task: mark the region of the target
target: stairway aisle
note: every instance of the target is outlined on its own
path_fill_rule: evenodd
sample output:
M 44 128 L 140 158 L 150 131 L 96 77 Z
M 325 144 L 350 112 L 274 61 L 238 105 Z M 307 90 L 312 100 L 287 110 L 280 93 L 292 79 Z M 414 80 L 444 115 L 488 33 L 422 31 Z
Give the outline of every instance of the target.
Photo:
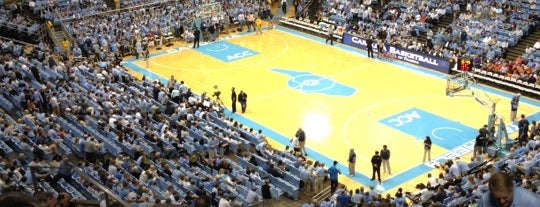
M 272 7 L 271 11 L 274 16 L 274 23 L 277 23 L 280 18 L 284 16 L 287 17 L 294 17 L 295 15 L 295 11 L 294 6 L 293 4 L 294 0 L 287 0 L 286 13 L 285 15 L 282 11 L 281 2 L 281 0 L 273 0 Z
M 515 60 L 516 57 L 521 56 L 525 52 L 525 48 L 533 46 L 536 42 L 536 41 L 540 40 L 540 29 L 534 29 L 534 27 L 531 27 L 531 29 L 530 33 L 523 38 L 513 47 L 509 47 L 506 52 L 506 59 L 511 60 Z
M 105 4 L 108 6 L 106 7 L 112 10 L 118 9 L 120 8 L 116 8 L 116 5 L 115 0 L 105 0 Z
M 443 29 L 445 29 L 453 22 L 454 18 L 453 14 L 446 14 L 446 15 L 439 18 L 439 22 L 437 24 L 433 24 L 430 29 L 432 30 L 434 34 L 442 28 Z M 427 44 L 427 34 L 426 32 L 422 32 L 418 38 L 418 40 L 419 42 L 425 45 Z M 460 5 L 460 10 L 456 16 L 457 16 L 458 18 L 461 13 L 466 11 L 466 5 Z

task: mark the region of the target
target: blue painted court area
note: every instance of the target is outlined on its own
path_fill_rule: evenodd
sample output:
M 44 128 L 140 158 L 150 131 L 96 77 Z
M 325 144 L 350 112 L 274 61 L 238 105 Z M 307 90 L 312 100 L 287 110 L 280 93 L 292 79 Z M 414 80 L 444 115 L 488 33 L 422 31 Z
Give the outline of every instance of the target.
M 259 54 L 258 52 L 254 51 L 232 43 L 225 41 L 221 41 L 213 43 L 204 45 L 199 48 L 195 50 L 209 56 L 210 56 L 219 60 L 227 63 L 239 60 L 253 56 Z
M 287 85 L 291 88 L 301 91 L 305 93 L 320 93 L 328 95 L 349 96 L 353 95 L 356 91 L 356 89 L 337 82 L 329 78 L 313 74 L 309 72 L 298 71 L 274 68 L 272 71 L 280 73 L 287 75 L 292 78 L 288 80 Z
M 448 150 L 450 150 L 463 144 L 475 138 L 477 130 L 457 122 L 454 122 L 434 114 L 422 110 L 417 108 L 410 109 L 379 121 L 381 123 L 390 127 L 408 134 L 418 139 L 423 139 L 427 136 L 430 136 L 433 143 Z
M 134 63 L 135 60 L 131 60 L 122 63 L 124 66 L 129 68 L 132 70 L 136 71 L 136 72 L 146 76 L 148 78 L 152 80 L 158 80 L 162 83 L 165 84 L 167 83 L 167 79 L 163 77 L 162 77 L 155 73 L 145 68 L 139 66 Z

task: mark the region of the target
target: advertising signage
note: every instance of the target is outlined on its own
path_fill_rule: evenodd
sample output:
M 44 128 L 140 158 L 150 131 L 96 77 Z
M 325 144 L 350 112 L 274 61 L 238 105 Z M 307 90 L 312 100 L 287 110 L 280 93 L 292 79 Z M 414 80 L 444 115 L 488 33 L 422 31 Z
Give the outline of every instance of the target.
M 448 74 L 450 70 L 450 62 L 442 58 L 436 57 L 430 55 L 415 51 L 393 46 L 386 45 L 386 52 L 391 54 L 395 56 L 397 60 L 403 61 L 409 63 L 431 69 Z M 360 49 L 367 50 L 367 45 L 365 39 L 350 34 L 344 33 L 343 36 L 343 43 Z M 377 52 L 377 44 L 373 43 L 374 52 Z

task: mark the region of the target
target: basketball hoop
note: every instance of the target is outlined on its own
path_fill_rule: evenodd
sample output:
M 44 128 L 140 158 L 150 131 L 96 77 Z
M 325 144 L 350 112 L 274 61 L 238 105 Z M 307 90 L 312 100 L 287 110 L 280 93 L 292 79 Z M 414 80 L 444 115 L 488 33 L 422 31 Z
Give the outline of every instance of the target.
M 471 84 L 476 84 L 476 81 L 472 75 L 467 72 L 461 72 L 459 73 L 448 77 L 447 81 L 446 90 L 446 95 L 449 96 L 457 96 L 456 93 L 465 90 L 469 88 Z M 461 96 L 473 96 L 475 92 L 472 92 L 471 95 L 458 95 Z

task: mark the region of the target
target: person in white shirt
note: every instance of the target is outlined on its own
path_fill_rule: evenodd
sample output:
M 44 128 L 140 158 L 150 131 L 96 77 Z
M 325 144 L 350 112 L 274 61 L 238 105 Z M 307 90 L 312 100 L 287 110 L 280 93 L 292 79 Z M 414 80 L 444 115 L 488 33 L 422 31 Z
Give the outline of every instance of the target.
M 363 196 L 360 191 L 361 190 L 357 188 L 355 191 L 356 192 L 352 195 L 351 196 L 351 201 L 354 205 L 355 206 L 361 203 L 362 198 Z
M 259 156 L 265 157 L 265 153 L 267 145 L 267 142 L 265 141 L 264 141 L 260 142 L 260 143 L 256 145 L 256 151 Z
M 253 205 L 257 203 L 258 201 L 259 203 L 259 197 L 256 191 L 257 191 L 257 187 L 255 186 L 253 186 L 251 190 L 250 190 L 246 196 L 246 200 L 249 205 Z
M 218 207 L 231 207 L 230 201 L 229 200 L 229 196 L 228 194 L 224 194 L 220 200 L 219 201 Z
M 437 186 L 438 185 L 439 185 L 436 178 L 431 175 L 433 174 L 429 173 L 428 173 L 427 177 L 428 175 L 427 184 L 428 184 L 433 187 Z
M 539 50 L 540 48 L 540 40 L 539 40 L 532 46 L 536 49 Z
M 291 140 L 291 144 L 293 148 L 295 153 L 298 152 L 300 152 L 301 149 L 299 148 L 301 147 L 300 144 L 300 143 L 297 137 L 296 137 Z

